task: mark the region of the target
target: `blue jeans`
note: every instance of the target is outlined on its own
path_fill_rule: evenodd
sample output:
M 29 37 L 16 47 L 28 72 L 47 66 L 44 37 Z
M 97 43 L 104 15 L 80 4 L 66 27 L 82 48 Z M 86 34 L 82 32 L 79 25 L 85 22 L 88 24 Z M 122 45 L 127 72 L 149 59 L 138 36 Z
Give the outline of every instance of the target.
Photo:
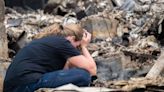
M 65 70 L 60 70 L 44 74 L 40 79 L 38 82 L 32 84 L 19 86 L 20 87 L 15 88 L 14 92 L 34 92 L 36 90 L 40 88 L 53 88 L 66 84 L 71 83 L 78 86 L 88 86 L 90 84 L 91 80 L 90 74 L 85 70 L 84 69 L 76 68 L 71 68 L 73 69 Z

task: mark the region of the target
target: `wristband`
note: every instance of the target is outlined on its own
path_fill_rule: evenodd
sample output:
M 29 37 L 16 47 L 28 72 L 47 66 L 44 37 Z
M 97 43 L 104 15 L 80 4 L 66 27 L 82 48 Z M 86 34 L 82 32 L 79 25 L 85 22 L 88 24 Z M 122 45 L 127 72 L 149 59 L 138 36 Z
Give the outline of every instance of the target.
M 93 81 L 97 79 L 97 76 L 95 75 L 93 76 L 91 76 L 91 82 L 95 82 Z

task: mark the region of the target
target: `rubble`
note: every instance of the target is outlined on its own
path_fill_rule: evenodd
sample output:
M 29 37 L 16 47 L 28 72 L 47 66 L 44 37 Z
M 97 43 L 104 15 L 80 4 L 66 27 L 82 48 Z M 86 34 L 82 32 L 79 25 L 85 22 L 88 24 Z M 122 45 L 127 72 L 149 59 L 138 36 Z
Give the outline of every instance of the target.
M 131 80 L 130 81 L 131 77 L 144 77 L 149 71 L 163 50 L 162 51 L 164 36 L 164 20 L 164 2 L 161 0 L 58 0 L 60 1 L 53 0 L 49 0 L 47 4 L 44 8 L 44 10 L 31 11 L 26 11 L 22 10 L 23 13 L 8 7 L 6 7 L 5 26 L 8 37 L 9 43 L 8 42 L 9 50 L 9 55 L 11 59 L 13 58 L 16 53 L 33 39 L 32 37 L 39 32 L 43 31 L 48 26 L 54 23 L 64 23 L 62 24 L 71 23 L 81 23 L 83 27 L 89 31 L 93 35 L 91 43 L 88 48 L 90 52 L 94 58 L 98 66 L 98 73 L 99 81 L 104 82 L 115 80 L 112 82 L 107 83 L 106 87 L 118 88 L 126 89 L 126 92 L 129 89 L 131 90 L 136 88 L 136 86 L 129 88 L 129 84 L 130 85 L 134 85 L 131 83 L 137 83 L 138 87 L 142 82 L 144 86 L 138 88 L 146 90 L 152 90 L 147 81 L 151 81 L 148 79 L 142 79 L 142 81 L 138 80 L 137 81 Z M 127 80 L 121 84 L 117 87 L 117 80 Z M 152 86 L 156 86 L 164 83 L 158 84 L 159 81 L 155 79 L 158 83 L 154 85 L 152 80 L 151 82 Z M 21 9 L 18 10 L 21 11 Z M 160 91 L 161 90 L 159 86 Z
M 143 77 L 139 77 L 141 78 L 132 78 L 128 81 L 112 81 L 107 83 L 106 86 L 110 87 L 108 88 L 113 88 L 113 89 L 115 88 L 120 89 L 120 88 L 125 91 L 128 92 L 134 92 L 143 91 L 141 92 L 147 91 L 149 92 L 160 91 L 158 92 L 162 91 L 160 92 L 164 91 L 163 89 L 164 85 L 162 84 L 164 84 L 163 77 L 160 77 L 151 79 Z

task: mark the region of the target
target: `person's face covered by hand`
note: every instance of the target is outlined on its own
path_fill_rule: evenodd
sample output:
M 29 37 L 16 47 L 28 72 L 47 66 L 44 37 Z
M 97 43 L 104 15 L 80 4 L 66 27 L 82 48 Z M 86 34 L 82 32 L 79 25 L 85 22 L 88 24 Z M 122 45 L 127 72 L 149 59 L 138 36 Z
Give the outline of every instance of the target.
M 77 48 L 86 47 L 87 47 L 91 40 L 91 35 L 88 31 L 87 33 L 87 30 L 84 29 L 84 31 L 82 39 L 79 41 L 74 40 L 72 41 L 72 45 Z
M 74 47 L 77 48 L 81 46 L 81 47 L 84 46 L 85 47 L 90 43 L 91 39 L 91 34 L 84 29 L 84 31 L 83 35 L 82 40 L 78 41 L 74 40 L 76 39 L 75 36 L 69 36 L 68 35 L 67 40 L 69 40 Z
M 72 45 L 76 48 L 80 46 L 81 42 L 82 41 L 77 41 L 75 40 L 75 36 L 69 36 L 65 38 L 70 41 Z

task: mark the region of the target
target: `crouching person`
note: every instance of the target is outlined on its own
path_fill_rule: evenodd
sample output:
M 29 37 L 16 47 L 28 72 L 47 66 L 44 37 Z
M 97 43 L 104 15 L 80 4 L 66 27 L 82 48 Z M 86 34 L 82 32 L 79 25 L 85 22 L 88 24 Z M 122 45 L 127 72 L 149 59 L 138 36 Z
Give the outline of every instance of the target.
M 41 88 L 53 88 L 66 84 L 71 83 L 78 86 L 88 86 L 91 82 L 91 76 L 96 76 L 97 69 L 96 66 L 95 62 L 88 51 L 87 46 L 89 43 L 91 39 L 91 34 L 86 31 L 78 24 L 68 24 L 63 26 L 58 24 L 54 24 L 49 27 L 47 31 L 44 31 L 40 33 L 35 36 L 36 39 L 34 40 L 18 52 L 17 54 L 10 65 L 7 71 L 4 82 L 4 87 L 3 91 L 6 92 L 33 92 L 38 89 Z M 81 53 L 78 49 L 79 46 L 81 49 Z

